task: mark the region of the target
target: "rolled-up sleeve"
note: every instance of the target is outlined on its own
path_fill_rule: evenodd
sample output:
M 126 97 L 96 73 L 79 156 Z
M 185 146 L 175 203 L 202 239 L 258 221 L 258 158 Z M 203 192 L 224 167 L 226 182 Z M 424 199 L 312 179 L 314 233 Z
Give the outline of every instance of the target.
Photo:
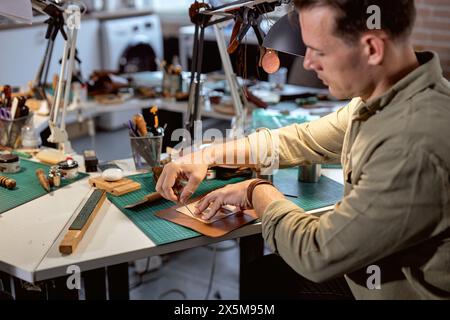
M 268 245 L 276 252 L 297 272 L 313 281 L 320 282 L 354 271 L 399 251 L 419 243 L 445 230 L 448 226 L 440 224 L 448 207 L 448 193 L 449 187 L 448 172 L 433 153 L 422 150 L 412 150 L 406 147 L 399 147 L 399 143 L 393 142 L 384 144 L 377 149 L 363 167 L 361 177 L 352 190 L 333 210 L 317 217 L 306 214 L 303 210 L 286 200 L 273 202 L 265 211 L 262 218 L 263 237 Z
M 286 167 L 300 165 L 308 165 L 314 163 L 339 163 L 345 135 L 349 121 L 352 104 L 341 108 L 337 111 L 319 119 L 308 123 L 300 124 L 296 124 L 276 130 L 280 145 L 279 159 L 280 167 Z

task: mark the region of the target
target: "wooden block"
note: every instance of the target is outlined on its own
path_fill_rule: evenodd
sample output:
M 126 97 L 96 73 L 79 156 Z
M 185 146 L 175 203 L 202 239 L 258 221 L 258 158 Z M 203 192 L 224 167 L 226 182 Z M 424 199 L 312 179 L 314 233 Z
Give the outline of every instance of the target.
M 59 245 L 59 249 L 60 253 L 65 254 L 69 254 L 73 253 L 81 240 L 103 204 L 106 198 L 106 194 L 104 190 L 99 200 L 93 209 L 88 219 L 81 230 L 68 230 L 64 238 Z
M 62 161 L 66 160 L 66 155 L 62 152 L 58 150 L 54 149 L 44 149 L 40 151 L 40 152 L 36 154 L 36 158 L 42 162 L 45 163 L 52 165 L 55 165 Z
M 89 178 L 89 184 L 94 187 L 104 190 L 113 195 L 118 196 L 126 194 L 130 192 L 138 190 L 141 188 L 141 184 L 130 179 L 124 178 L 118 181 L 114 182 L 110 182 L 106 181 L 101 177 L 95 178 Z
M 120 196 L 140 189 L 141 187 L 142 186 L 138 183 L 133 181 L 130 183 L 128 183 L 117 187 L 112 190 L 111 193 L 112 194 L 116 196 Z

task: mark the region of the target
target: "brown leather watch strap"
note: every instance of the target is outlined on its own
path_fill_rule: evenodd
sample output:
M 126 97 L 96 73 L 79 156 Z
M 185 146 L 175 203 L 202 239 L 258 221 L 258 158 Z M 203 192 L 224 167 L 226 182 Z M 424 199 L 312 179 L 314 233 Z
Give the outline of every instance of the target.
M 255 180 L 251 182 L 247 190 L 247 205 L 250 205 L 248 206 L 253 207 L 252 198 L 253 192 L 256 186 L 264 184 L 273 185 L 272 183 L 266 180 L 262 179 L 255 179 Z

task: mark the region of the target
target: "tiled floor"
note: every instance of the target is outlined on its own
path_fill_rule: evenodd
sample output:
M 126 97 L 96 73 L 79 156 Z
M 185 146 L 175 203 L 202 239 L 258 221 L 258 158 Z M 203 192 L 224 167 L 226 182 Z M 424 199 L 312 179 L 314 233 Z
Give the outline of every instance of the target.
M 162 257 L 163 261 L 162 265 L 159 269 L 150 272 L 141 277 L 137 276 L 133 267 L 130 268 L 130 280 L 131 284 L 130 299 L 187 299 L 191 300 L 212 299 L 225 299 L 234 300 L 239 298 L 239 252 L 237 244 L 234 240 L 221 243 L 216 244 L 215 263 L 213 247 L 203 247 L 192 249 Z M 134 286 L 140 283 L 140 279 L 143 280 L 141 284 L 135 287 Z M 213 277 L 211 282 L 211 273 L 213 270 Z
M 163 262 L 160 268 L 146 273 L 140 278 L 137 274 L 134 266 L 130 263 L 130 299 L 205 299 L 208 292 L 214 254 L 213 246 L 208 246 L 187 250 L 162 257 Z M 239 250 L 236 241 L 227 241 L 215 245 L 216 249 L 215 271 L 210 292 L 208 299 L 238 299 L 239 282 Z M 72 140 L 72 147 L 80 154 L 87 149 L 95 149 L 100 161 L 107 161 L 132 157 L 126 129 L 109 132 L 98 132 L 94 142 L 88 137 Z M 137 285 L 141 279 L 141 284 Z

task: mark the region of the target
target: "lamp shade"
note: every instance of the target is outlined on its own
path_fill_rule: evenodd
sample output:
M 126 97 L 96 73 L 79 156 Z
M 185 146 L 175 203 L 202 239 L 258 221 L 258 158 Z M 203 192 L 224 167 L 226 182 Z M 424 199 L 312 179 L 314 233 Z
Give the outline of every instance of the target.
M 300 26 L 298 12 L 294 10 L 281 18 L 273 25 L 264 39 L 263 43 L 263 47 L 272 49 L 276 51 L 299 56 L 304 56 L 306 51 L 306 47 L 302 39 Z
M 32 5 L 30 0 L 0 0 L 0 15 L 11 19 L 17 22 L 22 22 L 32 24 Z

